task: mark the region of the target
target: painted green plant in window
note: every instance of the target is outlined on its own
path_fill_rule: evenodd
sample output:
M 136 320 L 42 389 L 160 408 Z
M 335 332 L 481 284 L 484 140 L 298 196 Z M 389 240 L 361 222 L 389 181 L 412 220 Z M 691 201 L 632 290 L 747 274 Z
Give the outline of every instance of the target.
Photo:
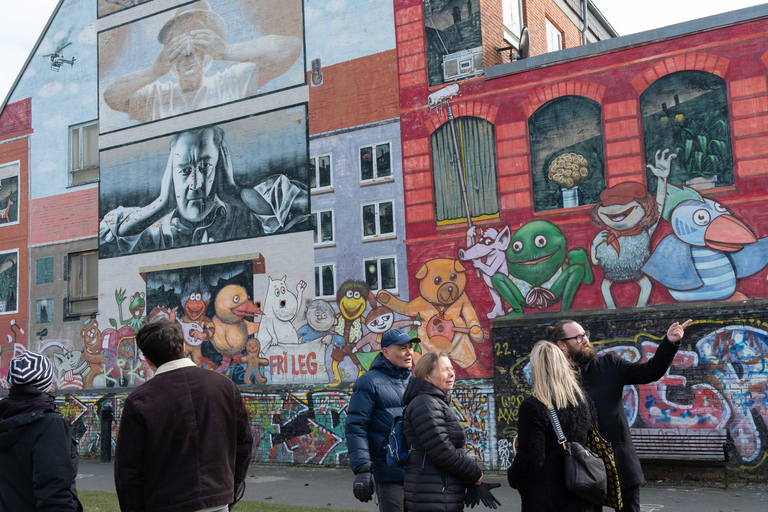
M 716 119 L 706 115 L 703 120 L 698 121 L 692 117 L 687 117 L 683 113 L 675 115 L 675 122 L 679 126 L 675 134 L 675 150 L 679 164 L 684 168 L 689 177 L 709 177 L 718 175 L 724 166 L 727 149 L 727 145 L 724 139 L 728 136 L 728 124 L 722 119 Z
M 14 275 L 14 269 L 13 267 L 0 275 L 0 301 L 6 301 L 10 300 L 16 285 L 16 280 Z

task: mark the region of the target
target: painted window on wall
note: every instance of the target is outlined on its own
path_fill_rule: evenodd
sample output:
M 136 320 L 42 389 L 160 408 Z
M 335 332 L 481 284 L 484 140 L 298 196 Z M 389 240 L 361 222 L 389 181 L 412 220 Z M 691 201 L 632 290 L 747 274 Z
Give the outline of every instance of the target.
M 98 127 L 98 122 L 87 123 L 70 127 L 70 185 L 77 185 L 92 182 L 99 179 Z
M 330 189 L 332 188 L 332 176 L 331 157 L 330 153 L 325 155 L 321 155 L 310 158 L 309 172 L 310 176 L 310 186 L 313 192 Z
M 547 42 L 547 51 L 550 52 L 561 50 L 563 48 L 562 39 L 562 34 L 558 28 L 554 24 L 549 21 L 551 20 L 545 19 L 546 26 Z
M 36 302 L 36 324 L 49 324 L 54 322 L 54 307 L 53 298 L 47 299 L 38 299 Z
M 458 148 L 454 144 L 450 124 L 446 123 L 439 128 L 431 135 L 437 220 L 439 225 L 466 222 L 465 198 L 468 204 L 473 221 L 497 217 L 499 213 L 499 205 L 496 166 L 495 137 L 493 124 L 481 118 L 471 117 L 458 117 L 454 123 Z M 462 191 L 461 179 L 456 154 L 460 155 L 463 171 L 463 178 L 466 197 Z
M 529 133 L 534 205 L 534 211 L 553 210 L 591 204 L 598 202 L 600 193 L 605 187 L 602 125 L 600 104 L 588 98 L 577 96 L 564 96 L 545 103 L 529 118 Z
M 313 212 L 314 224 L 314 243 L 315 247 L 333 245 L 335 241 L 334 232 L 334 221 L 333 210 L 322 210 L 324 211 Z
M 98 251 L 90 251 L 86 252 L 68 254 L 68 291 L 69 315 L 89 314 L 97 311 L 98 301 Z
M 18 206 L 19 200 L 19 162 L 12 163 L 0 166 L 0 227 L 7 225 L 18 224 L 19 220 Z
M 36 284 L 40 285 L 53 283 L 54 279 L 53 257 L 46 258 L 40 258 L 36 260 Z
M 335 264 L 329 263 L 323 264 L 315 265 L 315 297 L 335 298 L 336 291 L 335 280 Z
M 394 202 L 390 200 L 367 204 L 362 205 L 362 214 L 363 240 L 370 240 L 378 238 L 390 238 L 395 237 Z
M 0 252 L 0 314 L 14 313 L 18 313 L 18 250 L 13 250 Z
M 392 172 L 390 142 L 360 147 L 360 181 L 365 182 L 392 177 Z
M 364 260 L 364 266 L 365 280 L 371 291 L 385 290 L 397 292 L 397 266 L 395 257 L 379 257 L 377 258 L 369 258 Z
M 699 190 L 734 185 L 734 174 L 727 100 L 726 81 L 716 75 L 701 71 L 682 71 L 667 75 L 657 80 L 646 89 L 640 97 L 645 157 L 647 163 L 654 163 L 656 150 L 669 148 L 678 155 L 673 161 L 668 182 L 677 185 L 686 185 Z M 650 191 L 655 193 L 656 181 L 651 172 L 647 171 Z
M 480 0 L 425 0 L 424 6 L 427 49 L 427 60 L 429 85 L 434 86 L 479 75 L 483 69 Z

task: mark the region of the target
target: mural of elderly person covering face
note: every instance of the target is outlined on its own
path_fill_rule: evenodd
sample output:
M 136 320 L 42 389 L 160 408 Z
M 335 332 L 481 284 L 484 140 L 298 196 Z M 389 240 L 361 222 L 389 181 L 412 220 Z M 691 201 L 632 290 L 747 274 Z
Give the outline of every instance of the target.
M 104 101 L 112 110 L 125 113 L 132 119 L 141 123 L 165 118 L 253 96 L 266 83 L 288 71 L 302 53 L 302 43 L 299 37 L 269 34 L 256 37 L 251 40 L 227 44 L 228 26 L 224 19 L 212 10 L 207 0 L 201 0 L 178 8 L 173 17 L 164 24 L 157 34 L 157 41 L 163 46 L 154 63 L 147 67 L 130 72 L 118 78 L 104 90 Z M 210 76 L 207 72 L 214 62 L 232 63 L 228 67 Z M 294 15 L 301 16 L 300 6 Z M 172 80 L 164 79 L 170 73 Z
M 107 213 L 100 222 L 99 234 L 102 257 L 167 249 L 257 236 L 289 230 L 301 220 L 308 204 L 306 187 L 284 175 L 270 176 L 253 188 L 243 188 L 235 183 L 232 165 L 222 128 L 214 126 L 179 133 L 171 139 L 169 156 L 161 184 L 160 193 L 154 201 L 143 207 L 119 207 Z

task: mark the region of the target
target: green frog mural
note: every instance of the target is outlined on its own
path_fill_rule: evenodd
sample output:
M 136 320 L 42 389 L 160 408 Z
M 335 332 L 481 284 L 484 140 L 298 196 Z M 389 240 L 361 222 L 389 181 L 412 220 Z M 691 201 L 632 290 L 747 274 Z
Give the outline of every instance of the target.
M 586 251 L 580 247 L 567 251 L 566 240 L 562 231 L 552 223 L 545 221 L 533 221 L 524 225 L 514 234 L 506 251 L 507 266 L 509 271 L 509 276 L 497 272 L 492 278 L 492 283 L 501 296 L 512 306 L 512 310 L 503 318 L 514 318 L 524 314 L 524 308 L 533 308 L 544 309 L 561 300 L 561 311 L 570 309 L 575 294 L 581 284 L 592 284 L 593 276 Z

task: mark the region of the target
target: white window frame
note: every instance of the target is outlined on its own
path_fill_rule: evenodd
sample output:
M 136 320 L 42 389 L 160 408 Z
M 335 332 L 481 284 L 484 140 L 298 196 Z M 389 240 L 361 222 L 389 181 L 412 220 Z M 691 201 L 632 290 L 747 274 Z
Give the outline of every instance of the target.
M 393 148 L 392 140 L 390 140 L 359 146 L 357 151 L 358 161 L 358 174 L 361 184 L 367 184 L 393 181 L 394 177 L 394 171 L 392 154 Z M 386 144 L 389 145 L 390 170 L 390 174 L 385 176 L 379 177 L 378 174 L 376 159 L 376 147 L 381 146 Z M 374 177 L 371 179 L 362 179 L 362 162 L 360 153 L 363 148 L 371 148 L 373 157 L 373 171 Z
M 522 6 L 521 0 L 503 0 L 502 4 L 503 12 L 504 39 L 517 49 L 519 49 L 519 41 L 523 27 Z M 519 26 L 515 27 L 513 23 L 515 11 L 517 14 L 517 19 L 519 23 Z
M 98 120 L 92 120 L 92 121 L 70 126 L 68 134 L 69 165 L 68 182 L 70 187 L 84 185 L 97 182 L 99 181 L 99 177 L 89 179 L 81 181 L 74 181 L 75 174 L 85 171 L 100 170 L 100 156 L 97 149 L 97 162 L 95 166 L 83 167 L 83 129 L 90 126 L 96 125 L 96 142 L 98 146 Z M 76 130 L 79 134 L 78 138 L 79 150 L 79 162 L 74 162 L 72 157 L 73 143 L 73 134 Z
M 336 263 L 316 263 L 314 266 L 315 270 L 320 281 L 315 283 L 316 289 L 320 291 L 321 295 L 320 295 L 315 298 L 325 298 L 323 299 L 333 298 L 335 301 L 335 290 L 339 287 L 337 286 Z M 331 267 L 333 274 L 333 288 L 334 292 L 330 295 L 322 295 L 323 286 L 322 285 L 322 271 L 324 267 Z
M 334 211 L 331 207 L 330 209 L 317 210 L 312 212 L 313 217 L 314 215 L 315 236 L 318 241 L 314 243 L 314 247 L 330 247 L 336 245 L 335 224 L 335 216 Z M 321 233 L 322 233 L 320 224 L 321 218 L 320 214 L 326 212 L 331 212 L 331 226 L 332 240 L 325 242 L 321 240 Z
M 22 194 L 22 185 L 20 175 L 21 163 L 19 159 L 15 161 L 5 162 L 0 165 L 0 180 L 16 176 L 17 181 L 17 203 L 21 202 Z M 0 228 L 19 224 L 21 216 L 21 205 L 17 204 L 17 221 L 0 224 Z M 15 165 L 15 172 L 11 170 Z
M 371 292 L 385 290 L 392 293 L 397 294 L 399 286 L 399 279 L 397 261 L 397 256 L 393 255 L 386 255 L 384 256 L 376 256 L 366 257 L 362 259 L 363 271 L 362 280 L 367 283 L 366 278 L 366 261 L 376 260 L 377 277 L 378 283 L 382 283 L 381 268 L 381 260 L 393 259 L 393 263 L 395 283 L 395 288 L 371 288 Z
M 19 292 L 20 286 L 20 262 L 19 249 L 12 249 L 10 250 L 6 250 L 0 251 L 0 254 L 6 254 L 15 253 L 16 257 L 16 281 L 15 286 L 16 308 L 15 310 L 7 310 L 0 313 L 0 315 L 18 314 L 19 310 L 20 302 Z
M 310 189 L 312 193 L 321 193 L 333 191 L 333 158 L 331 153 L 321 153 L 310 157 L 310 163 L 311 161 L 315 167 L 309 171 L 314 173 L 316 186 Z M 328 156 L 330 169 L 330 184 L 325 186 L 320 186 L 319 184 L 320 180 L 318 163 L 319 159 Z
M 390 198 L 361 204 L 360 214 L 361 224 L 361 232 L 363 241 L 387 240 L 397 238 L 397 232 L 395 204 L 394 198 Z M 380 205 L 383 203 L 392 203 L 392 223 L 393 231 L 390 233 L 382 234 L 380 224 Z M 376 227 L 376 233 L 373 235 L 365 235 L 365 227 L 364 208 L 371 205 L 375 205 Z
M 544 20 L 546 24 L 547 44 L 547 51 L 549 52 L 558 51 L 563 49 L 563 34 L 548 18 Z
M 99 311 L 98 310 L 98 249 L 92 250 L 80 251 L 67 254 L 67 263 L 68 267 L 67 278 L 67 312 L 68 316 L 86 316 Z M 81 256 L 96 253 L 96 276 L 97 282 L 95 295 L 83 295 L 76 297 L 72 297 L 72 282 L 75 278 L 73 270 L 73 257 Z M 93 307 L 89 309 L 84 309 L 81 311 L 73 311 L 72 306 L 73 303 L 88 303 L 93 301 Z M 83 288 L 82 282 L 79 288 Z

